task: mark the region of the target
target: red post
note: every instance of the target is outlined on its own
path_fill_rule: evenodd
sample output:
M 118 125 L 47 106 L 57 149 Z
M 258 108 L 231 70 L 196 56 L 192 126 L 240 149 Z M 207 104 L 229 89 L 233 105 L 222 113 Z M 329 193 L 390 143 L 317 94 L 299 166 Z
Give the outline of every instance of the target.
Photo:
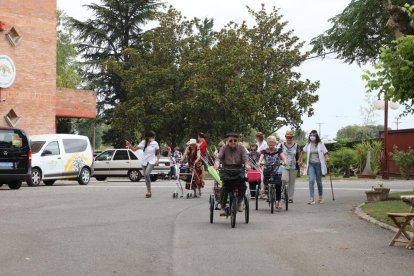
M 384 144 L 384 160 L 382 174 L 382 179 L 389 179 L 388 162 L 388 100 L 385 99 L 384 102 L 384 140 L 383 138 Z

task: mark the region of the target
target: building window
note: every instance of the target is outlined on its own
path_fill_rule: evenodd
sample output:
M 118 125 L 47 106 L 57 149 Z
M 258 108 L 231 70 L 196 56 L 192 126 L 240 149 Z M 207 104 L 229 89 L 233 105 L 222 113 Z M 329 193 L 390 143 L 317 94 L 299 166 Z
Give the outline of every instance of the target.
M 4 117 L 6 121 L 10 127 L 16 127 L 20 119 L 19 115 L 18 117 L 17 115 L 13 109 L 11 109 Z
M 21 37 L 14 27 L 12 27 L 8 33 L 7 32 L 6 36 L 10 43 L 13 47 L 16 47 L 19 42 L 20 42 L 21 38 Z

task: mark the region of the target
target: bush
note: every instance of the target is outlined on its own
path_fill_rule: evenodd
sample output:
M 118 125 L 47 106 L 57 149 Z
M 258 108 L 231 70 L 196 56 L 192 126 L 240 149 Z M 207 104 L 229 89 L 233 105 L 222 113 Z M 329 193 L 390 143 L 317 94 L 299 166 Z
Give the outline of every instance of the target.
M 393 149 L 392 158 L 400 168 L 401 176 L 406 179 L 409 179 L 410 175 L 410 170 L 414 165 L 414 151 L 410 146 L 407 151 L 398 150 L 398 146 L 394 146 Z
M 343 172 L 345 178 L 346 177 L 350 177 L 350 172 L 351 166 L 355 165 L 357 161 L 357 156 L 355 150 L 348 148 L 341 148 L 334 152 L 330 155 L 330 159 L 331 163 L 334 168 L 335 171 L 339 171 Z

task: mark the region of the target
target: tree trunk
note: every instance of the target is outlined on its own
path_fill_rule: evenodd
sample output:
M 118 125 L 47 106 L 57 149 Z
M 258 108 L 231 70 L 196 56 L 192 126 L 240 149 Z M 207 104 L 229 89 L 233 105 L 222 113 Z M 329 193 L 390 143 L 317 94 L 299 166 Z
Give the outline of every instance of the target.
M 410 16 L 407 10 L 403 7 L 398 6 L 392 4 L 391 0 L 384 0 L 385 9 L 390 16 L 386 24 L 389 29 L 393 32 L 396 38 L 406 35 L 414 35 L 414 25 Z

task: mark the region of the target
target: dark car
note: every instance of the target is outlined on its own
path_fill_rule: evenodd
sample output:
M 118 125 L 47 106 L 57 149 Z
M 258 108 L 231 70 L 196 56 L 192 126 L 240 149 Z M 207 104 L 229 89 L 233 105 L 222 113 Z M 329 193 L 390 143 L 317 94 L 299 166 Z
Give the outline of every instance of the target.
M 7 184 L 10 189 L 19 189 L 21 186 L 23 181 L 29 180 L 31 176 L 31 162 L 32 156 L 28 138 L 23 130 L 12 128 L 0 128 L 0 186 Z

